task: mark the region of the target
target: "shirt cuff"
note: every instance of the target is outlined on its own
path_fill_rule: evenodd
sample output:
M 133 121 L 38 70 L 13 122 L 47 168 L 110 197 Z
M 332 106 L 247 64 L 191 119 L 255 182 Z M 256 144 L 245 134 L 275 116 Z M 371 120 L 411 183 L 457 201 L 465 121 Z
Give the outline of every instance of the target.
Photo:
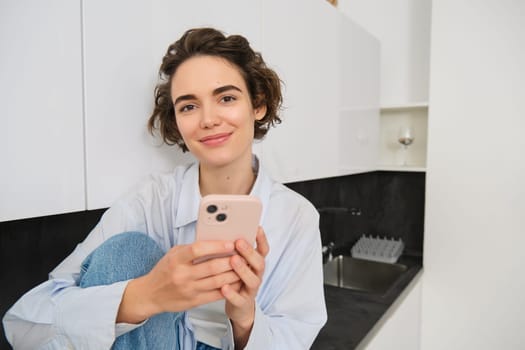
M 235 348 L 233 333 L 233 327 L 229 318 L 226 325 L 227 327 L 225 336 L 221 338 L 221 348 L 225 350 L 234 350 Z
M 85 288 L 75 287 L 68 288 L 58 295 L 54 297 L 56 306 L 56 325 L 58 333 L 64 336 L 74 348 L 91 348 L 95 349 L 110 348 L 114 341 L 116 328 L 115 323 L 118 311 L 124 291 L 129 281 L 122 281 L 110 285 L 98 286 Z
M 247 344 L 244 348 L 246 350 L 252 349 L 255 350 L 261 349 L 265 349 L 270 348 L 266 345 L 270 344 L 271 334 L 267 318 L 256 302 L 255 307 L 255 314 L 253 326 L 249 336 Z M 233 332 L 233 327 L 230 320 L 228 320 L 227 325 L 227 332 L 226 336 L 221 339 L 222 348 L 226 350 L 234 350 L 235 348 Z
M 255 312 L 254 323 L 249 337 L 248 342 L 244 349 L 248 350 L 251 349 L 267 349 L 271 348 L 270 343 L 271 345 L 272 335 L 270 329 L 269 319 L 260 308 L 256 302 L 255 308 Z
M 122 323 L 117 323 L 115 326 L 115 338 L 116 338 L 137 328 L 143 325 L 148 321 L 146 320 L 138 324 Z

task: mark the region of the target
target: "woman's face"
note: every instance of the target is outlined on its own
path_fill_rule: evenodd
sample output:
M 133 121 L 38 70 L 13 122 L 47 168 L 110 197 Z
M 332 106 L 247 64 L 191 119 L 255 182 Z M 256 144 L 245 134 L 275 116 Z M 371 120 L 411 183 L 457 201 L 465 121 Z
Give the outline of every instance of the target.
M 188 149 L 205 166 L 220 167 L 244 160 L 251 160 L 252 144 L 254 136 L 254 122 L 263 118 L 266 112 L 266 106 L 254 110 L 246 84 L 237 67 L 226 60 L 216 56 L 196 56 L 187 60 L 180 65 L 172 78 L 171 89 L 171 96 L 174 104 L 177 126 Z

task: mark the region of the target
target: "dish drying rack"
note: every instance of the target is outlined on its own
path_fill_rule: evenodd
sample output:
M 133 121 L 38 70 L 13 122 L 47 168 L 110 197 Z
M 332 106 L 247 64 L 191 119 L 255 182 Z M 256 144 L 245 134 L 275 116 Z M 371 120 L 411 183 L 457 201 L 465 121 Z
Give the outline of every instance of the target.
M 377 237 L 363 235 L 354 245 L 351 249 L 351 253 L 352 257 L 362 259 L 388 263 L 396 263 L 403 251 L 404 247 L 404 243 L 402 239 L 396 240 L 394 238 L 390 238 L 375 236 Z

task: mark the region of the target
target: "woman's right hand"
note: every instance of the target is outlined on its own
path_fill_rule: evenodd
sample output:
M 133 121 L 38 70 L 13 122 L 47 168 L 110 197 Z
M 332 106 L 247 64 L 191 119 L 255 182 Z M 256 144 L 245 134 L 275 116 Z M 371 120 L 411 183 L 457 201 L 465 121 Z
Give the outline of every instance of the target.
M 164 312 L 177 312 L 187 310 L 196 306 L 222 299 L 221 287 L 228 284 L 236 289 L 240 288 L 239 276 L 233 271 L 230 262 L 231 257 L 217 258 L 194 264 L 195 259 L 214 254 L 234 253 L 234 247 L 233 242 L 215 241 L 199 241 L 192 244 L 175 246 L 168 251 L 148 274 L 130 281 L 124 292 L 117 316 L 117 323 L 125 322 L 134 324 L 139 323 L 152 316 Z

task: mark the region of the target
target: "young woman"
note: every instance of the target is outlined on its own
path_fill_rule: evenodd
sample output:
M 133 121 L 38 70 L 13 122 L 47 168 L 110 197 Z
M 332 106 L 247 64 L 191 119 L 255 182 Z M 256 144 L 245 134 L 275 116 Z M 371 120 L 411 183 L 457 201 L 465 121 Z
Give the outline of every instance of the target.
M 321 248 L 317 211 L 307 200 L 270 178 L 252 153 L 252 141 L 264 137 L 270 126 L 280 122 L 278 113 L 281 102 L 280 80 L 242 36 L 225 36 L 214 28 L 191 29 L 167 49 L 160 70 L 162 81 L 156 88 L 154 110 L 149 122 L 150 130 L 159 130 L 166 143 L 178 145 L 195 156 L 198 162 L 176 168 L 173 173 L 152 176 L 133 193 L 124 197 L 108 210 L 90 234 L 50 275 L 50 279 L 27 293 L 4 316 L 5 333 L 15 349 L 245 349 L 308 349 L 327 319 L 323 292 Z M 242 239 L 233 242 L 217 241 L 195 241 L 195 227 L 200 197 L 209 194 L 249 194 L 259 197 L 264 207 L 255 248 Z M 230 256 L 194 264 L 193 260 L 207 254 L 234 253 Z

